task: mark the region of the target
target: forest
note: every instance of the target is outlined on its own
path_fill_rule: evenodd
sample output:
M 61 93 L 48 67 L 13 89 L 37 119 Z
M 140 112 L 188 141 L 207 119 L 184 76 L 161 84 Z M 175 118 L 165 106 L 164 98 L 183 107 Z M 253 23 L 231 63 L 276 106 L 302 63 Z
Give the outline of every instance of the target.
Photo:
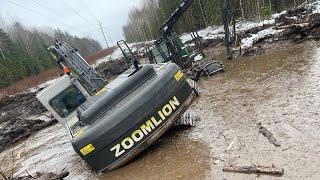
M 58 29 L 52 29 L 40 30 L 36 28 L 26 28 L 19 22 L 15 22 L 10 24 L 2 23 L 5 21 L 1 21 L 0 28 L 0 88 L 6 87 L 23 78 L 40 73 L 42 71 L 53 67 L 55 64 L 47 48 L 55 42 L 55 40 L 62 40 L 68 42 L 80 51 L 83 56 L 89 55 L 101 50 L 102 48 L 98 42 L 89 38 L 80 38 L 69 34 Z
M 123 34 L 127 42 L 137 42 L 158 39 L 160 32 L 160 28 L 167 18 L 168 19 L 174 11 L 184 0 L 142 0 L 141 6 L 132 8 L 129 14 L 128 22 L 123 27 Z M 230 6 L 230 12 L 229 12 L 236 21 L 245 20 L 257 20 L 265 18 L 269 16 L 273 13 L 276 13 L 296 6 L 306 1 L 307 0 L 227 0 Z M 193 30 L 198 30 L 210 26 L 221 25 L 221 0 L 194 0 L 193 4 L 179 21 L 174 30 L 179 34 Z

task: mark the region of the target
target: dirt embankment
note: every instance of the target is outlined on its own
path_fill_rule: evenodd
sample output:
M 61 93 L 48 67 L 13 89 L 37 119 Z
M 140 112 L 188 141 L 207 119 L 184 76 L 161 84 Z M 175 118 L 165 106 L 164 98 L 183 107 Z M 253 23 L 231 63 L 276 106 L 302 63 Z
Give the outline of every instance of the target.
M 34 132 L 46 127 L 55 123 L 55 120 L 51 116 L 47 114 L 45 109 L 36 98 L 36 92 L 31 92 L 25 93 L 18 94 L 14 96 L 7 96 L 1 99 L 0 100 L 0 152 L 14 143 L 19 140 L 29 136 Z
M 118 75 L 119 75 L 128 69 L 129 69 L 129 66 L 127 62 L 122 58 L 122 59 L 115 60 L 111 61 L 104 62 L 99 64 L 95 69 L 97 70 L 97 72 L 104 76 L 107 80 L 109 80 L 113 78 Z
M 305 40 L 320 40 L 320 14 L 315 11 L 316 7 L 309 4 L 304 4 L 298 7 L 281 13 L 274 19 L 274 23 L 268 24 L 263 24 L 262 26 L 258 26 L 239 33 L 238 35 L 239 39 L 249 38 L 256 35 L 253 39 L 252 46 L 243 49 L 242 55 L 250 55 L 262 53 L 264 51 L 261 44 L 266 43 L 271 43 L 276 41 L 289 40 L 295 43 L 300 43 Z M 262 32 L 266 30 L 269 29 L 279 32 L 265 35 L 259 32 Z M 259 33 L 263 35 L 259 36 Z

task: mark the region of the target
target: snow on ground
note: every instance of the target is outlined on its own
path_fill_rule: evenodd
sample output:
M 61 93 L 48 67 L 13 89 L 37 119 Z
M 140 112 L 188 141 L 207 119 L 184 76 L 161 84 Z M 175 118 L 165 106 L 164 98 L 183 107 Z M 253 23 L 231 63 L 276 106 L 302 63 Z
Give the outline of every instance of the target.
M 271 19 L 264 20 L 259 22 L 260 21 L 255 22 L 251 21 L 241 21 L 236 24 L 236 30 L 242 32 L 242 31 L 246 31 L 253 28 L 258 27 L 260 27 L 266 25 L 271 25 L 275 23 L 275 18 L 271 18 Z
M 285 10 L 280 13 L 271 14 L 273 15 L 271 16 L 273 20 L 274 19 L 275 19 L 279 17 L 283 14 L 286 14 L 288 12 Z
M 198 31 L 199 36 L 203 38 L 204 39 L 214 39 L 219 38 L 224 36 L 224 31 L 222 26 L 213 26 L 215 27 L 210 26 L 206 28 Z M 193 38 L 192 38 L 191 34 L 187 33 L 185 33 L 181 35 L 180 38 L 181 39 L 183 43 L 185 43 L 189 41 L 192 41 Z
M 286 13 L 288 11 L 284 11 L 280 13 L 273 14 L 270 19 L 268 19 L 261 21 L 241 21 L 236 23 L 236 28 L 238 32 L 242 32 L 253 28 L 267 25 L 271 25 L 275 24 L 275 19 L 281 15 Z M 199 36 L 205 40 L 214 39 L 219 39 L 224 38 L 224 30 L 223 26 L 210 26 L 206 28 L 198 31 Z M 252 46 L 254 42 L 269 35 L 274 35 L 281 32 L 281 30 L 273 30 L 272 28 L 268 28 L 257 33 L 252 35 L 252 36 L 242 40 L 242 47 L 247 47 Z M 118 47 L 112 54 L 105 57 L 97 61 L 96 66 L 97 66 L 101 63 L 121 58 L 123 57 L 121 50 Z M 134 53 L 138 51 L 138 53 L 142 53 L 146 51 L 143 44 L 151 45 L 155 41 L 148 41 L 146 42 L 132 43 L 128 44 Z M 185 46 L 191 47 L 195 45 L 192 41 L 192 37 L 190 33 L 185 33 L 180 36 L 181 41 L 187 45 Z M 320 13 L 320 0 L 312 6 L 317 6 Z
M 132 52 L 134 53 L 138 52 L 138 54 L 142 54 L 146 52 L 146 50 L 145 45 L 149 45 L 153 44 L 154 41 L 153 40 L 151 41 L 142 42 L 134 43 L 128 43 L 128 45 Z M 111 61 L 109 60 L 114 60 L 118 59 L 123 58 L 123 54 L 120 48 L 116 48 L 114 52 L 111 54 L 103 58 L 98 60 L 94 65 L 94 67 L 96 67 L 100 64 L 104 62 Z M 126 50 L 127 48 L 125 46 L 121 46 Z
M 241 46 L 242 49 L 245 49 L 250 47 L 253 46 L 254 42 L 255 42 L 268 36 L 273 35 L 279 34 L 279 33 L 283 31 L 284 30 L 277 30 L 270 28 L 268 28 L 258 32 L 257 34 L 253 34 L 249 37 L 242 39 L 241 42 L 242 45 Z
M 36 92 L 40 89 L 42 89 L 53 83 L 56 79 L 52 79 L 54 80 L 50 80 L 43 83 L 35 87 L 30 88 L 25 91 L 27 92 L 31 92 L 32 93 Z
M 1 112 L 0 115 L 0 117 L 2 117 L 6 115 L 8 113 L 6 112 Z
M 311 3 L 307 5 L 307 8 L 311 9 L 313 14 L 318 13 L 320 13 L 320 1 L 318 0 L 318 1 Z
M 47 122 L 53 119 L 49 117 L 51 116 L 49 115 L 35 115 L 28 117 L 27 120 L 41 120 Z

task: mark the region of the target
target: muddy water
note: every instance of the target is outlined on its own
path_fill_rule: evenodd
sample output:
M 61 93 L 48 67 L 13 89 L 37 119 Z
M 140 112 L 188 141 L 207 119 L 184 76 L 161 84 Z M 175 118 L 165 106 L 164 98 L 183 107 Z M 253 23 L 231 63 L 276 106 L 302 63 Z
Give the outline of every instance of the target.
M 68 141 L 68 137 L 59 124 L 39 132 L 23 142 L 17 144 L 15 148 L 7 150 L 0 154 L 0 165 L 7 173 L 11 172 L 13 162 L 16 175 L 41 171 L 59 172 L 64 168 L 71 173 L 68 179 L 225 179 L 320 179 L 320 134 L 319 130 L 320 126 L 320 43 L 312 42 L 306 42 L 301 44 L 294 45 L 285 43 L 269 45 L 264 55 L 254 57 L 238 58 L 233 61 L 223 60 L 226 67 L 226 72 L 217 76 L 204 78 L 199 84 L 201 95 L 191 107 L 201 115 L 202 120 L 193 129 L 170 131 L 155 144 L 126 166 L 110 173 L 98 174 L 92 171 L 76 154 Z M 285 169 L 285 176 L 279 177 L 262 176 L 222 172 L 222 167 L 229 164 L 238 165 L 249 165 L 254 164 L 279 166 Z M 275 147 L 263 136 L 259 132 L 257 125 L 260 121 L 264 127 L 270 130 L 281 143 L 281 147 Z M 211 50 L 208 54 L 222 59 L 222 54 Z

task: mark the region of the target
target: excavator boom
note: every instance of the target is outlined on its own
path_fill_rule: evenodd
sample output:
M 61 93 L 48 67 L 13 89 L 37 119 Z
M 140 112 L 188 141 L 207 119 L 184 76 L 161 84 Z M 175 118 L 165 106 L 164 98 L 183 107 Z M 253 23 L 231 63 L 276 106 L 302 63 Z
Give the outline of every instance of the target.
M 54 46 L 51 46 L 48 48 L 51 53 L 56 59 L 57 63 L 62 70 L 66 73 L 69 73 L 79 80 L 81 84 L 91 96 L 95 94 L 105 87 L 107 83 L 101 75 L 95 71 L 95 69 L 88 64 L 80 55 L 77 50 L 66 43 L 61 41 L 62 42 L 56 42 Z

